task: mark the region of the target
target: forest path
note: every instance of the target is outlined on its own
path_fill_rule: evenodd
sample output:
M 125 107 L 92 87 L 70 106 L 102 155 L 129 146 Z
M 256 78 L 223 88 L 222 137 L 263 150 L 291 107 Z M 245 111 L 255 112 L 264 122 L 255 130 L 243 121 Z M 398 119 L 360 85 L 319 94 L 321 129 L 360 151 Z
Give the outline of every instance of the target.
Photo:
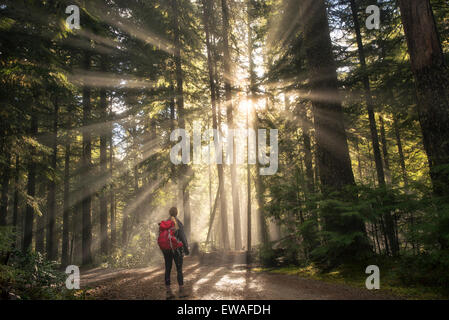
M 317 280 L 307 279 L 292 275 L 275 274 L 264 272 L 255 272 L 247 269 L 245 265 L 230 262 L 214 263 L 205 263 L 194 257 L 186 257 L 184 261 L 184 269 L 185 287 L 189 295 L 186 300 L 307 300 L 326 300 L 330 299 L 347 300 L 361 300 L 398 299 L 392 296 L 387 296 L 364 289 L 355 288 L 339 284 L 332 284 Z M 81 288 L 88 287 L 87 296 L 96 299 L 114 300 L 118 299 L 165 300 L 165 291 L 163 261 L 160 267 L 111 270 L 98 268 L 83 272 L 81 276 Z M 176 272 L 172 268 L 172 289 L 177 295 Z

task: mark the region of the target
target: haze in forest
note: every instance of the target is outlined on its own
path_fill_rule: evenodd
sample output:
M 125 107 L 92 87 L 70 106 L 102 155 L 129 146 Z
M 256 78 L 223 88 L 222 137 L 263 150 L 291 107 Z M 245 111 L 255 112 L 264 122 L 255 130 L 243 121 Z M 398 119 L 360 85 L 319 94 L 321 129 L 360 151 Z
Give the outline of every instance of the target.
M 422 284 L 439 287 L 449 282 L 444 270 L 449 266 L 449 126 L 449 74 L 448 70 L 449 6 L 445 0 L 210 0 L 0 1 L 0 122 L 0 199 L 1 251 L 7 266 L 20 254 L 39 255 L 63 269 L 67 265 L 119 267 L 158 265 L 163 259 L 157 244 L 158 222 L 168 218 L 168 209 L 178 207 L 190 244 L 203 254 L 243 255 L 246 263 L 269 267 L 312 265 L 327 270 L 343 265 L 375 259 L 398 264 L 402 280 L 422 278 Z M 276 170 L 267 176 L 259 172 L 269 164 L 248 160 L 245 135 L 235 138 L 244 148 L 233 148 L 232 162 L 195 164 L 192 143 L 189 163 L 174 165 L 169 153 L 178 141 L 169 139 L 175 129 L 187 131 L 193 144 L 194 125 L 203 130 L 218 129 L 226 142 L 231 130 L 266 130 L 266 151 L 256 146 L 252 154 L 276 155 Z M 66 10 L 71 4 L 80 9 L 80 29 L 69 27 Z M 367 28 L 370 4 L 380 9 L 380 29 Z M 276 131 L 277 152 L 270 141 Z M 202 141 L 201 151 L 208 151 L 208 141 Z M 404 270 L 412 264 L 415 273 Z M 436 272 L 429 273 L 437 260 Z

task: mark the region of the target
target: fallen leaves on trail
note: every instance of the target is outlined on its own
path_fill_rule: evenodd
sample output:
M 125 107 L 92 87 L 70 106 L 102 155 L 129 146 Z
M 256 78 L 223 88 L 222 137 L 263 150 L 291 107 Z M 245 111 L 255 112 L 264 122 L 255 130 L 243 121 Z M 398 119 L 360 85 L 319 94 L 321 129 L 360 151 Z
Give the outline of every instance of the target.
M 303 278 L 291 275 L 259 273 L 232 263 L 223 263 L 219 265 L 208 263 L 201 263 L 199 259 L 192 257 L 187 257 L 184 262 L 184 268 L 185 288 L 189 295 L 186 299 L 217 300 L 229 299 L 234 300 L 282 300 L 286 299 L 295 300 L 306 300 L 335 299 L 339 300 L 356 299 L 395 299 L 394 297 L 381 295 L 368 290 Z M 86 296 L 90 298 L 109 300 L 131 299 L 146 300 L 165 300 L 164 272 L 163 264 L 159 267 L 154 267 L 116 270 L 98 269 L 91 270 L 81 277 L 81 286 L 87 289 Z M 177 297 L 176 271 L 172 269 L 172 287 L 173 291 Z

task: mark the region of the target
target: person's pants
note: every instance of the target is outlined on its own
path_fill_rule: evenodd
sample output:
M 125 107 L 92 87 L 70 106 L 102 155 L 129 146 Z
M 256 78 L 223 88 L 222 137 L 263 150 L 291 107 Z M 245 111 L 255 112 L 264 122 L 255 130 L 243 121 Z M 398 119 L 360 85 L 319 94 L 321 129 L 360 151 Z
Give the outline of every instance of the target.
M 165 284 L 166 286 L 170 286 L 170 275 L 172 267 L 172 261 L 174 260 L 177 272 L 177 280 L 179 285 L 183 285 L 183 275 L 182 271 L 183 257 L 182 252 L 179 250 L 162 250 L 164 256 L 165 264 Z

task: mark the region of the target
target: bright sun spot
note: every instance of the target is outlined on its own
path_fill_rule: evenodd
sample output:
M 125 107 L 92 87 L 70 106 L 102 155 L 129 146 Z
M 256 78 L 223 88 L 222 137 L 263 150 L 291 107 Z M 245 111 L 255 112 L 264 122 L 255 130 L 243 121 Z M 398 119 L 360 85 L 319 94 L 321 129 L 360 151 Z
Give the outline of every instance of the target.
M 253 108 L 251 101 L 249 99 L 243 98 L 245 99 L 241 99 L 238 105 L 238 108 L 241 113 L 246 114 L 247 111 L 251 112 L 252 106 Z

